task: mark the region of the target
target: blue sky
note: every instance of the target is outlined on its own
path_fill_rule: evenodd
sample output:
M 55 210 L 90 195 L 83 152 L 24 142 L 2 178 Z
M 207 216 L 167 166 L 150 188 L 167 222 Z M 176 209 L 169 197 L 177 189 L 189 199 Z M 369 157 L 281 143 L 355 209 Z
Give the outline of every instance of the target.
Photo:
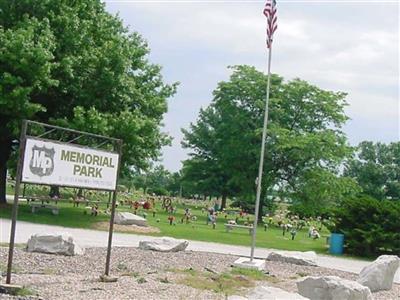
M 278 1 L 278 28 L 274 39 L 272 70 L 288 79 L 298 77 L 325 89 L 347 92 L 349 106 L 346 111 L 351 119 L 344 128 L 352 145 L 364 140 L 388 142 L 400 140 L 399 67 L 399 2 L 393 1 Z M 181 128 L 187 128 L 191 122 L 195 122 L 200 108 L 208 105 L 212 99 L 212 93 L 218 82 L 229 78 L 230 73 L 226 66 L 240 64 L 253 65 L 264 71 L 266 67 L 265 30 L 265 19 L 262 14 L 263 1 L 152 1 L 108 0 L 105 5 L 108 11 L 114 14 L 118 13 L 130 30 L 139 32 L 148 42 L 151 49 L 150 61 L 162 65 L 165 82 L 180 82 L 177 94 L 169 100 L 169 110 L 164 119 L 164 131 L 169 133 L 174 139 L 171 146 L 163 149 L 162 163 L 171 171 L 179 170 L 188 152 L 180 146 L 182 137 Z

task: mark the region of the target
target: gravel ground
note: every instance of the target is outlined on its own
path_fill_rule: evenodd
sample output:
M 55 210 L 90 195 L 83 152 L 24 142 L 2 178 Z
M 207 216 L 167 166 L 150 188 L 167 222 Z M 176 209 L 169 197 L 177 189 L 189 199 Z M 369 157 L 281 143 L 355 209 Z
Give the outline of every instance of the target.
M 296 281 L 306 276 L 325 276 L 323 275 L 337 276 L 344 279 L 353 280 L 357 280 L 358 274 L 351 273 L 347 272 L 319 267 L 302 266 L 296 265 L 277 262 L 267 262 L 267 270 L 276 278 L 278 282 L 271 284 L 272 285 L 283 289 L 290 292 L 298 292 L 296 284 Z M 376 300 L 400 300 L 400 285 L 395 283 L 390 291 L 382 291 L 373 293 L 373 298 Z
M 174 269 L 193 269 L 203 271 L 207 268 L 219 273 L 229 270 L 231 265 L 237 258 L 236 256 L 187 251 L 175 253 L 162 253 L 142 250 L 135 248 L 113 248 L 112 257 L 111 274 L 119 277 L 118 282 L 114 283 L 103 283 L 99 281 L 99 277 L 104 271 L 106 248 L 88 248 L 83 256 L 67 257 L 47 254 L 29 253 L 21 249 L 15 249 L 14 264 L 15 273 L 12 278 L 13 284 L 20 284 L 37 293 L 41 299 L 92 299 L 96 300 L 111 299 L 224 299 L 224 295 L 179 284 L 174 281 L 179 275 L 174 273 Z M 266 284 L 278 287 L 291 292 L 297 291 L 295 282 L 306 275 L 333 275 L 352 280 L 356 279 L 357 275 L 350 273 L 318 267 L 309 267 L 268 261 L 266 270 L 270 275 Z M 395 284 L 390 291 L 374 293 L 374 299 L 381 300 L 400 300 L 400 285 Z M 8 248 L 0 247 L 0 266 L 3 270 L 7 260 Z M 0 294 L 0 299 L 38 299 L 35 297 L 13 297 Z M 168 278 L 167 283 L 163 282 L 165 278 Z M 1 282 L 6 281 L 3 276 Z

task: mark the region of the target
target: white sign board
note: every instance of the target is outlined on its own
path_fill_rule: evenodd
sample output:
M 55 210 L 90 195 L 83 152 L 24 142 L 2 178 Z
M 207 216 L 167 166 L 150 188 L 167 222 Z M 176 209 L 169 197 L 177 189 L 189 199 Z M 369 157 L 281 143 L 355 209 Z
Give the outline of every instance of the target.
M 92 149 L 74 145 L 28 138 L 26 142 L 22 175 L 22 182 L 31 183 L 76 187 L 110 190 L 116 190 L 118 162 L 119 154 L 115 153 Z

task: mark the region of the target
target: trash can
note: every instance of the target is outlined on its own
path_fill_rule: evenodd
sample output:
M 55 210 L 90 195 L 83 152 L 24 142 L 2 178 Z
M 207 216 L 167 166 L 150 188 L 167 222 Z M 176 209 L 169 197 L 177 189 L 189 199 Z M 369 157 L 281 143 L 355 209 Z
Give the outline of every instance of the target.
M 330 242 L 329 253 L 332 254 L 340 255 L 343 254 L 344 236 L 343 234 L 336 233 L 332 233 L 330 237 Z

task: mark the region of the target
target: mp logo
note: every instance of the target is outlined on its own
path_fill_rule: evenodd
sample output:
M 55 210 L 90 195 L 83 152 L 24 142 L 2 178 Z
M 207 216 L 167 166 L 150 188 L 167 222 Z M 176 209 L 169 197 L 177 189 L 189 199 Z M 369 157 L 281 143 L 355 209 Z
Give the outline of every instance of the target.
M 48 149 L 44 147 L 39 147 L 35 145 L 32 148 L 32 155 L 29 166 L 32 173 L 41 177 L 46 176 L 48 176 L 52 174 L 54 169 L 54 156 L 55 152 L 54 148 Z

